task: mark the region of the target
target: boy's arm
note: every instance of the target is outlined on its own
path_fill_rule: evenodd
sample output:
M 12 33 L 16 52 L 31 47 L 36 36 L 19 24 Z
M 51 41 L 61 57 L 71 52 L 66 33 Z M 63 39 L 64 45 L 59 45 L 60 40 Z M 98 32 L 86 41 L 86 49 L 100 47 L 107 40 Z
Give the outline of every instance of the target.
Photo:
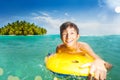
M 96 79 L 100 80 L 98 79 L 102 80 L 106 79 L 107 71 L 108 68 L 109 70 L 112 66 L 112 65 L 106 62 L 102 59 L 96 54 L 95 53 L 90 46 L 86 43 L 79 43 L 83 46 L 81 46 L 83 51 L 84 51 L 89 55 L 95 59 L 95 60 L 90 67 L 91 67 L 90 70 L 90 74 L 95 73 L 95 77 L 94 75 L 95 79 Z
M 112 66 L 112 65 L 105 61 L 96 54 L 95 53 L 90 46 L 86 43 L 82 43 L 83 47 L 82 45 L 84 51 L 89 55 L 95 59 L 96 60 L 101 60 L 104 64 L 107 70 L 111 68 Z
M 89 55 L 95 59 L 102 59 L 97 55 L 95 53 L 90 46 L 86 43 L 81 42 L 80 44 L 82 44 L 81 48 L 82 47 L 81 49 Z

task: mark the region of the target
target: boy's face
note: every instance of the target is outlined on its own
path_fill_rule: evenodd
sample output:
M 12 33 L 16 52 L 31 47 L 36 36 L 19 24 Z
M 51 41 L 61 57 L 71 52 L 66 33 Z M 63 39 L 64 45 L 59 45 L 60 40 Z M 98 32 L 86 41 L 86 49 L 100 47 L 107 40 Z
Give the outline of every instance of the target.
M 77 34 L 77 32 L 74 28 L 70 27 L 69 27 L 65 29 L 62 34 L 62 37 L 61 37 L 64 44 L 69 47 L 75 47 L 78 39 L 79 39 L 79 34 Z

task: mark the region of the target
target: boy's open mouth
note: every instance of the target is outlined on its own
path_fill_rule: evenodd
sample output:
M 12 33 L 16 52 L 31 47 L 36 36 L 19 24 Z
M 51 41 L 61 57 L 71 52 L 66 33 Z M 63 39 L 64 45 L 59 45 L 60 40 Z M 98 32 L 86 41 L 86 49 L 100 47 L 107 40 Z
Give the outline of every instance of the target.
M 67 43 L 71 43 L 73 40 L 66 40 Z

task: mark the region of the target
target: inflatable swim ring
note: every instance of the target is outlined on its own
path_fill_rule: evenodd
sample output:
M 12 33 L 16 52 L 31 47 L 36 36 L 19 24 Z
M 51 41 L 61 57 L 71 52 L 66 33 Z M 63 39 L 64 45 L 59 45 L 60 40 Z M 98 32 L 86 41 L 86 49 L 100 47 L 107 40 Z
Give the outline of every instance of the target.
M 68 75 L 83 76 L 88 76 L 89 74 L 89 69 L 90 71 L 89 66 L 87 67 L 81 67 L 82 65 L 93 62 L 93 58 L 89 57 L 91 56 L 81 54 L 77 54 L 63 53 L 54 53 L 56 54 L 52 54 L 48 56 L 45 58 L 45 62 L 47 69 L 55 73 L 64 74 Z

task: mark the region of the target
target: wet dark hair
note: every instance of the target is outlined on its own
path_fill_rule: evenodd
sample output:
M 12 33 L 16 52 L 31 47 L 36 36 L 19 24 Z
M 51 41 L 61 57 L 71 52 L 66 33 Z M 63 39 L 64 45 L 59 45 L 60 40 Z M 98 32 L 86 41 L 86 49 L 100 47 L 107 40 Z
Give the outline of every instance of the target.
M 62 38 L 62 34 L 64 30 L 68 28 L 68 27 L 73 28 L 76 30 L 77 34 L 79 34 L 79 29 L 76 24 L 73 23 L 68 21 L 68 22 L 63 23 L 60 27 L 60 35 Z

